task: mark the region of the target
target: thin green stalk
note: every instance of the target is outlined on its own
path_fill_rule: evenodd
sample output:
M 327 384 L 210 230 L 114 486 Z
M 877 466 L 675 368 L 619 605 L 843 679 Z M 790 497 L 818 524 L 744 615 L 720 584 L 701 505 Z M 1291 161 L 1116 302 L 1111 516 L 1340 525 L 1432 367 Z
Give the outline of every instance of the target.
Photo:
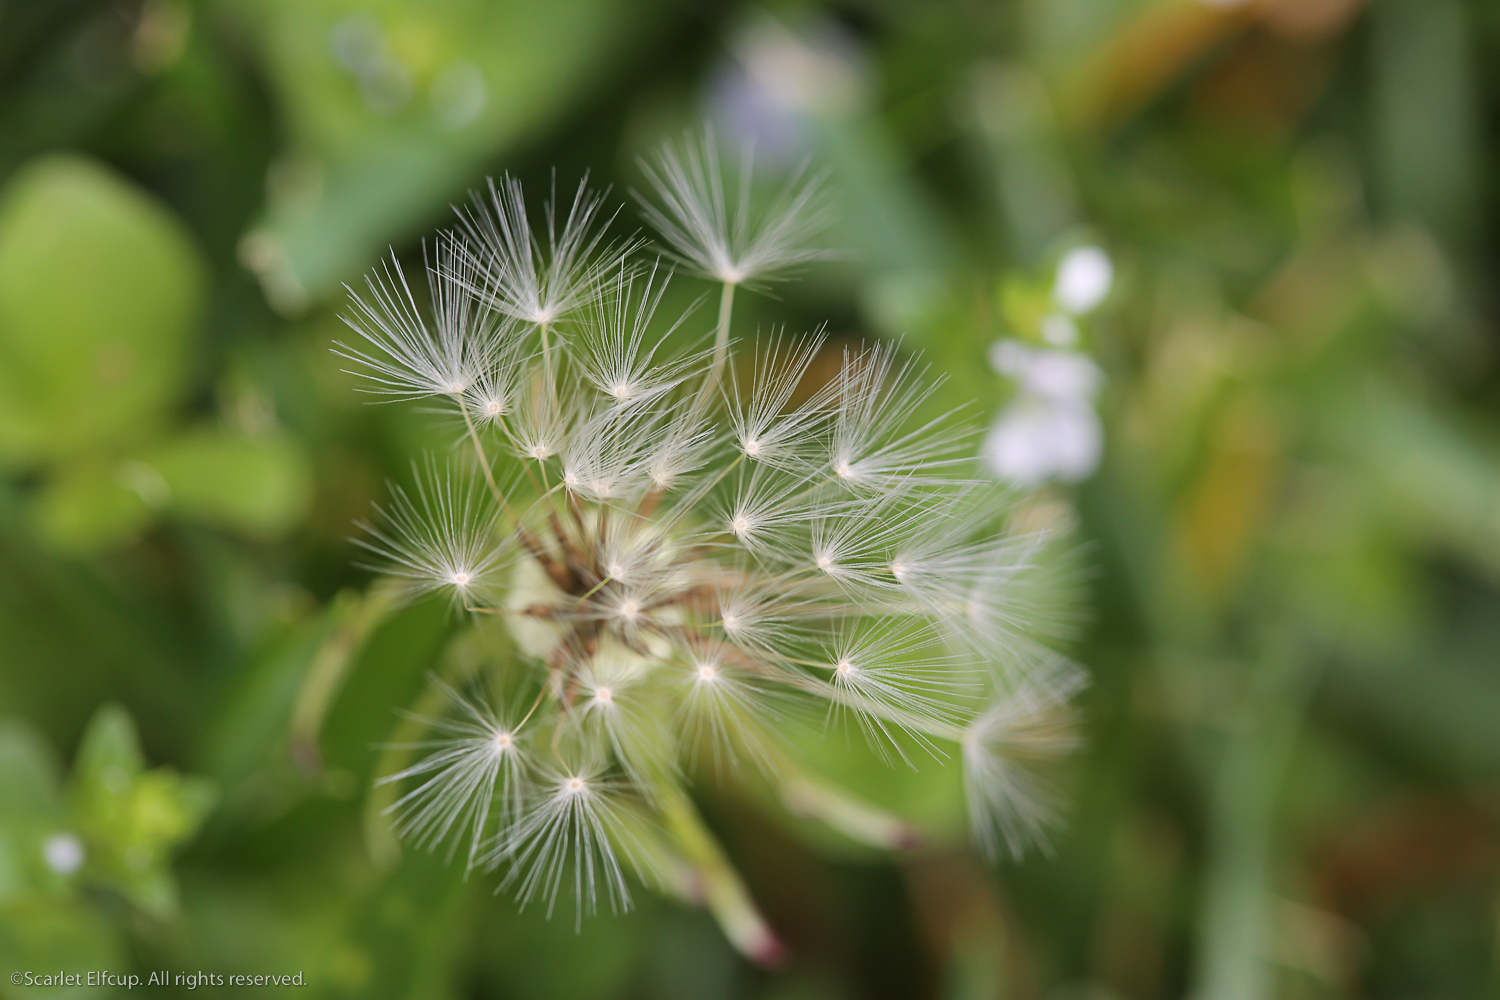
M 1214 777 L 1210 810 L 1210 859 L 1199 929 L 1199 958 L 1193 995 L 1218 1000 L 1263 1000 L 1275 994 L 1267 957 L 1272 952 L 1274 923 L 1273 850 L 1277 801 L 1316 674 L 1311 652 L 1289 635 L 1273 637 L 1254 668 L 1252 689 Z
M 696 404 L 700 410 L 706 407 L 722 376 L 722 371 L 727 359 L 729 337 L 736 284 L 732 282 L 725 282 L 722 288 L 712 367 L 710 374 L 703 386 Z
M 666 779 L 655 786 L 656 804 L 667 832 L 702 881 L 704 901 L 729 940 L 742 954 L 762 965 L 775 965 L 783 955 L 783 947 L 761 915 L 738 874 L 682 789 L 672 781 Z

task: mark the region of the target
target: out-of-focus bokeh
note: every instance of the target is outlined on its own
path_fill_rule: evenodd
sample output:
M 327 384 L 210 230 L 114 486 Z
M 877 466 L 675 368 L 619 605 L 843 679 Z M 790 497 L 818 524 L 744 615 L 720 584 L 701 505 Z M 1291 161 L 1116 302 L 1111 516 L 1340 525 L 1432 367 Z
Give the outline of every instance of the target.
M 309 997 L 636 998 L 1444 998 L 1500 995 L 1500 303 L 1496 299 L 1500 12 L 1484 0 L 858 0 L 828 4 L 609 0 L 0 0 L 0 996 L 109 996 L 110 989 L 13 987 L 10 972 L 305 973 Z M 439 603 L 392 611 L 370 597 L 348 535 L 419 449 L 448 447 L 447 431 L 400 406 L 366 406 L 330 351 L 345 290 L 390 247 L 406 260 L 484 177 L 511 172 L 540 200 L 584 176 L 613 188 L 621 234 L 639 226 L 628 192 L 644 183 L 636 158 L 708 121 L 726 146 L 750 145 L 767 182 L 807 161 L 830 172 L 841 256 L 742 306 L 740 330 L 828 326 L 834 340 L 888 336 L 950 376 L 945 401 L 974 400 L 976 459 L 1015 484 L 1038 523 L 1075 523 L 1088 607 L 1069 652 L 1093 672 L 1079 709 L 1086 744 L 1062 777 L 1068 817 L 1047 850 L 990 869 L 964 846 L 947 777 L 844 763 L 856 782 L 933 833 L 927 847 L 896 859 L 862 852 L 705 781 L 701 804 L 791 951 L 779 971 L 745 966 L 705 915 L 644 894 L 630 916 L 547 921 L 438 857 L 399 850 L 381 816 L 381 749 L 457 624 Z M 707 289 L 678 279 L 683 302 Z

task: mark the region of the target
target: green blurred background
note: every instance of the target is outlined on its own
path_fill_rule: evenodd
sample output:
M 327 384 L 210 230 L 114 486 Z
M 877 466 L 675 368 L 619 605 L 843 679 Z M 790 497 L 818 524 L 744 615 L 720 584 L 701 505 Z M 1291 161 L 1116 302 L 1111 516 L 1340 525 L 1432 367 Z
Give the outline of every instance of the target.
M 622 0 L 0 0 L 0 974 L 0 996 L 109 994 L 10 987 L 10 971 L 306 973 L 303 995 L 424 998 L 1041 998 L 1482 997 L 1500 994 L 1500 398 L 1496 294 L 1500 6 L 1488 0 L 865 0 L 821 4 Z M 1047 851 L 987 869 L 964 848 L 950 779 L 855 765 L 852 780 L 930 829 L 931 845 L 902 859 L 863 854 L 706 782 L 701 803 L 792 953 L 780 971 L 753 970 L 734 955 L 707 916 L 648 896 L 629 917 L 546 921 L 435 858 L 394 847 L 369 788 L 391 730 L 460 625 L 436 603 L 394 611 L 369 597 L 347 536 L 419 449 L 447 447 L 446 431 L 402 407 L 366 407 L 330 352 L 344 290 L 390 246 L 410 261 L 467 189 L 508 170 L 537 193 L 590 176 L 614 187 L 621 233 L 635 228 L 636 157 L 706 120 L 729 142 L 753 141 L 766 179 L 808 157 L 831 171 L 844 256 L 743 305 L 739 328 L 828 324 L 834 337 L 905 336 L 990 420 L 1018 391 L 985 360 L 999 337 L 1041 345 L 1058 258 L 1081 244 L 1107 250 L 1115 281 L 1074 347 L 1102 368 L 1103 461 L 1088 479 L 1029 491 L 1033 516 L 1075 521 L 1088 574 L 1088 618 L 1071 652 L 1093 672 L 1081 706 L 1086 746 L 1063 776 L 1069 818 Z

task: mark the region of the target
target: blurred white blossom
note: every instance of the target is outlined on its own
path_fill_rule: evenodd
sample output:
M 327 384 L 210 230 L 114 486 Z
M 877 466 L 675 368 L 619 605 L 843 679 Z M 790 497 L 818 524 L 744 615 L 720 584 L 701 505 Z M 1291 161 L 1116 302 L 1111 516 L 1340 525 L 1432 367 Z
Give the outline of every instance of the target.
M 1015 340 L 996 341 L 989 354 L 993 369 L 1013 380 L 1019 391 L 991 426 L 981 449 L 985 461 L 999 479 L 1028 488 L 1053 479 L 1074 483 L 1090 476 L 1097 466 L 1102 453 L 1103 427 L 1093 403 L 1102 381 L 1102 372 L 1090 358 L 1076 351 L 1035 349 Z
M 1113 265 L 1108 255 L 1097 246 L 1084 246 L 1069 251 L 1058 264 L 1053 289 L 1053 299 L 1064 312 L 1074 316 L 1085 315 L 1099 306 L 1107 296 L 1113 284 Z

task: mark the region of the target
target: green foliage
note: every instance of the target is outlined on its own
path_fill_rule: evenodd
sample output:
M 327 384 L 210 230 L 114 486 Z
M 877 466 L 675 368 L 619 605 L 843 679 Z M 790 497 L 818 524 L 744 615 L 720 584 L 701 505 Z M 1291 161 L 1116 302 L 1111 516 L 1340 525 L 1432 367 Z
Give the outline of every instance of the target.
M 100 164 L 80 157 L 57 155 L 36 160 L 8 179 L 0 196 L 0 459 L 12 466 L 64 459 L 79 453 L 132 444 L 148 437 L 179 399 L 192 349 L 191 337 L 204 292 L 203 267 L 181 223 L 160 205 Z
M 172 853 L 195 833 L 213 804 L 215 794 L 209 781 L 145 766 L 132 720 L 120 706 L 106 705 L 91 720 L 66 785 L 49 747 L 30 728 L 15 722 L 0 722 L 0 924 L 0 958 L 10 970 L 104 969 L 119 963 L 123 950 L 122 932 L 106 907 L 90 897 L 100 889 L 115 893 L 124 903 L 156 921 L 178 916 L 177 890 L 171 867 Z M 53 995 L 84 995 L 86 986 Z
M 228 972 L 306 971 L 309 996 L 590 998 L 1101 997 L 1495 997 L 1500 685 L 1500 430 L 1493 267 L 1496 86 L 1486 64 L 1500 21 L 1466 0 L 1036 3 L 655 4 L 614 1 L 79 0 L 70 4 L 0 3 L 0 997 L 12 969 L 172 968 Z M 924 418 L 966 400 L 978 431 L 1019 392 L 985 360 L 1000 337 L 1043 349 L 1059 255 L 1094 242 L 1115 262 L 1115 290 L 1079 327 L 1079 348 L 1103 369 L 1104 463 L 1080 486 L 1044 485 L 1022 504 L 1025 525 L 1073 524 L 1093 612 L 1058 642 L 1093 673 L 1080 713 L 1086 746 L 1062 776 L 1067 817 L 1050 853 L 984 868 L 968 855 L 955 762 L 887 766 L 837 720 L 787 718 L 810 767 L 923 834 L 917 853 L 878 852 L 783 799 L 769 782 L 743 797 L 705 761 L 692 779 L 705 815 L 793 955 L 770 977 L 743 966 L 693 905 L 645 893 L 631 916 L 519 913 L 490 875 L 397 845 L 385 811 L 399 790 L 372 781 L 413 758 L 441 706 L 426 684 L 516 662 L 503 626 L 469 622 L 438 601 L 403 605 L 358 567 L 350 536 L 418 449 L 446 450 L 453 429 L 389 407 L 362 407 L 332 355 L 343 289 L 390 248 L 417 274 L 426 232 L 487 175 L 515 172 L 538 202 L 553 178 L 565 198 L 586 166 L 626 204 L 612 233 L 633 233 L 634 158 L 708 114 L 728 140 L 757 134 L 757 198 L 806 156 L 839 194 L 838 257 L 767 296 L 741 292 L 742 329 L 803 331 L 831 316 L 831 353 L 868 335 L 897 339 L 950 378 Z M 713 290 L 679 276 L 664 312 Z M 687 346 L 713 325 L 708 308 L 676 335 Z

